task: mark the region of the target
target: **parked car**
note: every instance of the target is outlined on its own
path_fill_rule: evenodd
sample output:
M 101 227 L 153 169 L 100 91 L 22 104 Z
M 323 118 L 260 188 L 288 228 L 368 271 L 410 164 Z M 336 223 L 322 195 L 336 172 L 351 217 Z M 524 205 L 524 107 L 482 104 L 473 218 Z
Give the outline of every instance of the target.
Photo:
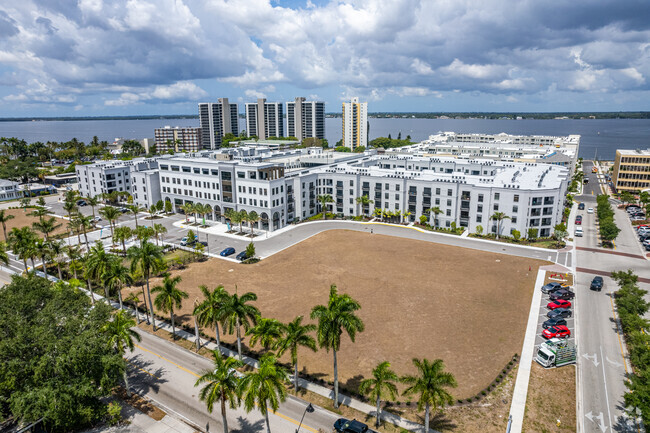
M 197 241 L 198 241 L 198 235 L 195 235 L 193 241 L 191 240 L 186 236 L 182 238 L 180 244 L 182 245 L 180 246 L 185 246 L 189 244 L 191 245 Z
M 576 227 L 575 230 L 575 237 L 582 237 L 583 235 L 583 228 L 581 227 Z
M 629 219 L 633 222 L 640 221 L 645 221 L 646 219 L 646 217 L 644 216 L 633 216 Z
M 226 248 L 220 252 L 220 256 L 227 257 L 225 256 L 229 256 L 235 253 L 235 249 L 232 247 L 228 247 Z
M 649 238 L 650 238 L 650 233 L 644 233 L 640 235 L 639 236 L 639 240 L 642 242 Z
M 236 257 L 237 260 L 242 261 L 247 259 L 248 257 L 246 253 L 246 251 L 241 251 Z
M 102 221 L 102 218 L 99 216 L 95 216 L 94 219 L 95 222 L 98 222 Z
M 548 318 L 555 318 L 560 317 L 565 318 L 572 317 L 572 312 L 570 309 L 566 308 L 558 308 L 548 312 L 547 315 Z
M 547 304 L 547 309 L 552 310 L 559 308 L 570 308 L 572 303 L 567 300 L 558 299 Z
M 641 229 L 650 229 L 650 225 L 648 224 L 641 224 L 634 227 L 637 232 Z
M 567 289 L 563 289 L 555 291 L 550 295 L 550 300 L 553 300 L 552 301 L 561 299 L 562 300 L 569 300 L 574 298 L 575 296 L 574 292 L 571 291 Z
M 82 206 L 82 207 L 87 205 L 86 201 L 81 199 L 76 202 L 77 206 Z
M 368 433 L 372 432 L 367 425 L 358 421 L 354 420 L 349 420 L 345 418 L 339 418 L 334 424 L 334 428 L 336 432 L 341 433 Z
M 568 285 L 564 283 L 555 282 L 551 282 L 544 285 L 541 289 L 542 293 L 551 293 L 557 290 L 570 287 Z
M 631 205 L 627 207 L 626 210 L 629 213 L 635 213 L 633 212 L 641 211 L 641 209 L 639 206 Z
M 559 326 L 554 326 L 543 330 L 542 335 L 543 337 L 548 339 L 553 338 L 566 338 L 570 337 L 571 333 L 567 326 L 561 325 L 557 325 Z
M 117 209 L 122 213 L 126 213 L 130 211 L 128 209 L 124 207 L 121 207 Z
M 603 279 L 601 276 L 598 276 L 594 277 L 590 285 L 590 289 L 592 290 L 601 291 L 603 287 L 604 283 Z
M 591 207 L 587 209 L 587 213 L 592 214 L 594 213 L 594 209 Z
M 646 251 L 650 251 L 650 244 L 644 246 Z
M 646 239 L 642 241 L 642 245 L 645 246 L 650 245 L 650 239 Z
M 583 203 L 579 203 L 578 208 L 578 210 L 584 210 L 585 208 L 585 204 Z
M 209 246 L 208 245 L 208 242 L 206 241 L 199 241 L 197 242 L 205 247 Z
M 575 220 L 575 224 L 577 225 L 581 225 L 582 223 L 582 217 L 583 216 L 579 215 L 577 216 L 576 216 Z
M 551 318 L 545 321 L 542 325 L 544 329 L 554 326 L 562 325 L 566 326 L 568 324 L 567 323 L 566 319 L 560 316 L 552 318 Z

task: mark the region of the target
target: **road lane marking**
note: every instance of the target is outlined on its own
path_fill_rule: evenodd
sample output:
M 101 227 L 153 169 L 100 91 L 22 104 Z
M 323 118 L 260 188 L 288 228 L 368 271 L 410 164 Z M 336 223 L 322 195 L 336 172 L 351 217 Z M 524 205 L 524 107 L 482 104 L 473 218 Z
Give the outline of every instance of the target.
M 180 369 L 196 377 L 200 377 L 199 375 L 166 358 L 152 351 L 135 344 L 135 347 L 152 354 L 163 360 L 168 362 Z M 287 416 L 269 409 L 270 412 L 296 425 L 300 424 L 299 422 Z M 318 431 L 306 425 L 302 425 L 302 429 L 303 428 L 312 432 L 313 433 L 318 433 Z M 157 377 L 145 370 L 141 370 L 150 375 L 155 377 Z
M 625 358 L 623 350 L 622 340 L 621 339 L 619 329 L 620 331 L 619 324 L 619 323 L 615 310 L 612 296 L 610 296 L 610 301 L 615 321 L 617 327 L 617 331 L 616 333 L 618 338 L 620 351 L 623 359 L 624 363 L 623 362 L 625 368 L 626 376 L 628 375 L 627 363 L 625 362 Z
M 161 378 L 140 367 L 136 365 L 127 359 L 125 357 L 125 359 L 127 362 L 129 364 L 133 367 L 155 378 L 159 380 L 161 379 Z
M 609 399 L 606 381 L 605 364 L 603 363 L 600 365 L 602 366 L 603 376 L 603 382 L 605 390 L 606 403 L 608 415 L 609 423 L 610 430 L 614 431 L 611 427 L 611 415 L 610 408 Z M 600 345 L 601 359 L 603 358 L 602 347 Z

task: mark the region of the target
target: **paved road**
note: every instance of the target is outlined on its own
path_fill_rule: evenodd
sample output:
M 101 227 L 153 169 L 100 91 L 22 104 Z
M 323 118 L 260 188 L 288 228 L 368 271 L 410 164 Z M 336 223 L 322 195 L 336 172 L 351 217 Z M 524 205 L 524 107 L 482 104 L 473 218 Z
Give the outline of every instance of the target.
M 618 331 L 614 316 L 612 292 L 618 289 L 612 279 L 605 275 L 605 286 L 602 292 L 589 291 L 589 286 L 592 278 L 597 274 L 607 274 L 612 271 L 631 269 L 642 278 L 650 278 L 650 263 L 643 258 L 642 251 L 624 211 L 617 209 L 615 218 L 618 225 L 622 230 L 616 242 L 616 250 L 605 250 L 599 247 L 595 214 L 588 214 L 586 210 L 578 212 L 583 216 L 584 237 L 576 239 L 576 318 L 579 365 L 578 416 L 579 431 L 590 432 L 616 432 L 637 431 L 629 423 L 624 411 L 623 396 L 625 392 L 626 367 L 623 355 L 622 335 Z M 596 207 L 595 196 L 600 193 L 596 176 L 591 174 L 591 162 L 584 161 L 584 169 L 589 181 L 583 195 L 576 198 L 585 203 L 587 207 Z M 639 285 L 647 291 L 650 287 L 645 282 Z
M 152 399 L 168 411 L 175 412 L 177 416 L 189 421 L 194 426 L 205 432 L 220 432 L 223 428 L 221 418 L 220 405 L 216 403 L 212 414 L 208 413 L 205 404 L 198 399 L 199 388 L 194 387 L 197 377 L 204 371 L 212 368 L 212 362 L 204 358 L 150 334 L 140 332 L 142 340 L 136 347 L 135 351 L 127 356 L 131 386 L 133 390 Z M 290 396 L 276 414 L 270 414 L 271 429 L 275 432 L 294 432 L 308 403 Z M 247 414 L 243 409 L 228 409 L 228 422 L 231 433 L 249 433 L 267 431 L 263 416 L 256 410 Z M 316 406 L 316 411 L 305 416 L 301 431 L 317 433 L 319 428 L 330 432 L 338 415 Z

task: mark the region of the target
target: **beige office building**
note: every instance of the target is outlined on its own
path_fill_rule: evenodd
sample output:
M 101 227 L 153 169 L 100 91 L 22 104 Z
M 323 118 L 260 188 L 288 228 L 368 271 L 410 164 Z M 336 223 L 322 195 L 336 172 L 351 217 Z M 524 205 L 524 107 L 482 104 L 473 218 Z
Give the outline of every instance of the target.
M 617 149 L 613 172 L 613 181 L 617 192 L 628 191 L 637 193 L 644 190 L 650 189 L 650 149 L 642 150 L 633 150 Z
M 349 102 L 344 102 L 342 106 L 343 140 L 342 145 L 353 150 L 360 146 L 366 147 L 368 142 L 367 133 L 367 102 L 360 103 L 359 98 L 355 97 Z

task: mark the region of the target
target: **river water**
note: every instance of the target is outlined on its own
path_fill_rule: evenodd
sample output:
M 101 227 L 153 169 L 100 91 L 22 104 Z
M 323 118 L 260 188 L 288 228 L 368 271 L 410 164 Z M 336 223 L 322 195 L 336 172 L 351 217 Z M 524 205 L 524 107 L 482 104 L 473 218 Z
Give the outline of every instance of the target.
M 409 135 L 413 141 L 420 141 L 440 131 L 452 131 L 464 133 L 502 133 L 528 135 L 560 135 L 578 134 L 582 136 L 579 156 L 586 158 L 613 159 L 617 148 L 626 149 L 650 149 L 650 120 L 625 119 L 545 120 L 525 119 L 521 120 L 455 119 L 374 118 L 370 118 L 369 139 L 390 135 L 395 139 L 401 131 L 402 139 Z M 23 139 L 28 142 L 67 141 L 75 137 L 81 141 L 88 142 L 96 135 L 99 139 L 111 142 L 117 137 L 134 138 L 153 137 L 153 129 L 167 125 L 176 126 L 199 126 L 198 119 L 149 119 L 145 120 L 88 120 L 0 122 L 0 137 L 15 137 Z M 341 118 L 326 118 L 326 137 L 332 145 L 341 139 L 342 123 Z M 240 127 L 245 127 L 245 120 L 240 118 Z

